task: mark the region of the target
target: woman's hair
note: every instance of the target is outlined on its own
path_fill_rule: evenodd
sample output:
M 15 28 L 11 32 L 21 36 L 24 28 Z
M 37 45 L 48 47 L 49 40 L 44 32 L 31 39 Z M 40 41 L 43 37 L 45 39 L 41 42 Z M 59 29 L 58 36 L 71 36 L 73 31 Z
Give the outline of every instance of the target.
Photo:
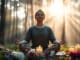
M 45 16 L 44 12 L 40 9 L 35 13 L 35 17 L 36 16 L 40 14 L 43 14 L 41 15 Z

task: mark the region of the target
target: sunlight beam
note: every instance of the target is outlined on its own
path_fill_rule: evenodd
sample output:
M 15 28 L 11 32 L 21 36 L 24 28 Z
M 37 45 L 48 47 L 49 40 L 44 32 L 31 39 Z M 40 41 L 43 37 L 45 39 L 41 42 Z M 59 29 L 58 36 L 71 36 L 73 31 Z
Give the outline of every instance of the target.
M 17 12 L 17 14 L 18 18 L 22 20 L 24 17 L 25 19 L 25 9 L 22 7 L 20 7 Z
M 48 11 L 49 11 L 51 15 L 59 17 L 63 16 L 64 12 L 64 8 L 62 0 L 56 0 L 52 1 L 52 2 L 50 6 L 49 5 Z

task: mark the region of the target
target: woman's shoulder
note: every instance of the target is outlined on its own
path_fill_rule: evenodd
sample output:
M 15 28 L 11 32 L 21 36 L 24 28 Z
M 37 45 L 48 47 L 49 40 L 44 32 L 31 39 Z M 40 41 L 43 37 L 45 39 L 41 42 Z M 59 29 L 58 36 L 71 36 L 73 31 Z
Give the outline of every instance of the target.
M 36 26 L 31 26 L 29 29 L 29 30 L 33 30 Z
M 44 26 L 45 28 L 50 29 L 52 29 L 48 26 Z

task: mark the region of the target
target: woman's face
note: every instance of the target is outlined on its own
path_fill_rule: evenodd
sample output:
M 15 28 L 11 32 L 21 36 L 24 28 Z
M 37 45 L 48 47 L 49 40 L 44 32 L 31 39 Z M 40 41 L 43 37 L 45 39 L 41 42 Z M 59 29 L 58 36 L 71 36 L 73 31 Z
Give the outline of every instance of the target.
M 35 19 L 40 22 L 41 21 L 43 21 L 45 17 L 45 15 L 43 13 L 39 12 L 35 15 Z

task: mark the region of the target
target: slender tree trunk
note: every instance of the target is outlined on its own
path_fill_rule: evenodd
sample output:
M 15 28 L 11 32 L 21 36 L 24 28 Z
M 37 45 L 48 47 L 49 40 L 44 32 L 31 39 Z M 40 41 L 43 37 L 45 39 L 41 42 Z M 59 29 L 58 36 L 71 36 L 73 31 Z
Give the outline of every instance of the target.
M 0 44 L 2 44 L 3 46 L 4 42 L 4 34 L 5 22 L 5 0 L 1 0 L 1 16 L 0 29 Z
M 33 13 L 33 0 L 31 0 L 31 10 L 32 22 L 32 27 L 34 24 Z

